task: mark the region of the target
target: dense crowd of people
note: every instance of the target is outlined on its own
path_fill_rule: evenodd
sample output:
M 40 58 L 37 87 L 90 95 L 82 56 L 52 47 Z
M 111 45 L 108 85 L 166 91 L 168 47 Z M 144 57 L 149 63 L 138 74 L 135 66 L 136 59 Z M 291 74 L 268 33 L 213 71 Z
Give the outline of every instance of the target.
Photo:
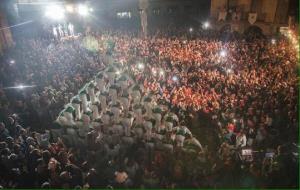
M 206 33 L 171 36 L 161 32 L 146 38 L 139 37 L 123 32 L 99 32 L 91 38 L 99 41 L 99 53 L 91 52 L 81 43 L 82 39 L 63 41 L 35 39 L 21 41 L 1 59 L 0 76 L 0 148 L 1 160 L 0 185 L 5 188 L 20 187 L 64 188 L 123 187 L 147 188 L 156 187 L 176 188 L 185 187 L 297 187 L 298 171 L 298 158 L 292 150 L 293 143 L 298 143 L 297 92 L 297 53 L 285 39 L 278 39 L 275 45 L 264 39 L 246 41 L 241 37 L 227 41 L 220 40 L 218 32 L 211 30 L 210 34 Z M 187 153 L 177 148 L 173 153 L 162 151 L 148 151 L 147 142 L 139 139 L 125 149 L 112 133 L 108 141 L 115 142 L 104 145 L 100 139 L 99 129 L 95 127 L 87 132 L 82 139 L 77 139 L 83 144 L 75 147 L 65 137 L 54 138 L 50 131 L 56 127 L 53 123 L 59 113 L 81 87 L 91 80 L 98 72 L 107 66 L 106 57 L 111 58 L 122 65 L 140 87 L 143 94 L 150 92 L 156 95 L 156 101 L 163 104 L 179 116 L 179 121 L 193 132 L 197 114 L 206 116 L 207 125 L 218 132 L 219 143 L 215 150 L 211 146 L 196 153 Z M 115 46 L 113 51 L 108 53 L 105 47 L 107 41 L 113 41 Z M 12 89 L 6 87 L 32 84 L 31 88 Z M 249 159 L 242 152 L 247 149 L 252 151 Z

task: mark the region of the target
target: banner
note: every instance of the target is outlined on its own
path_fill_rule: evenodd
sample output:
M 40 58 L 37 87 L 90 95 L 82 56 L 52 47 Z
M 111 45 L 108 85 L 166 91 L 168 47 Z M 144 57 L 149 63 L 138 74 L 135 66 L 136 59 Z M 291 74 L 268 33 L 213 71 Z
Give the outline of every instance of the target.
M 257 18 L 257 13 L 249 13 L 248 18 L 248 20 L 250 24 L 254 24 L 256 22 Z

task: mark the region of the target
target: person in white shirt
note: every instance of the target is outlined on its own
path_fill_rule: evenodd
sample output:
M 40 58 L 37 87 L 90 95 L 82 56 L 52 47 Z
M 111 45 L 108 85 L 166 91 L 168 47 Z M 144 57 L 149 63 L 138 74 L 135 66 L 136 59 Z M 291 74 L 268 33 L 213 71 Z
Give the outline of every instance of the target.
M 74 28 L 73 24 L 69 23 L 68 25 L 68 29 L 70 34 L 70 36 L 74 36 Z
M 53 34 L 56 40 L 58 38 L 58 34 L 57 29 L 54 25 L 53 30 Z
M 58 27 L 58 31 L 59 31 L 60 38 L 64 37 L 64 33 L 61 25 L 59 23 Z
M 236 140 L 236 147 L 239 148 L 245 147 L 247 143 L 247 139 L 245 134 L 242 129 L 238 135 L 237 133 Z

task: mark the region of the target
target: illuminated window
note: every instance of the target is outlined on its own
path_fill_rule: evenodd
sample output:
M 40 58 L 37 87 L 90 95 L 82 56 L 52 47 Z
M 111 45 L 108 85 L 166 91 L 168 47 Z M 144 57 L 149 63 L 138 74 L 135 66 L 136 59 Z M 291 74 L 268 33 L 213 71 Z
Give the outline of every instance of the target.
M 153 14 L 156 15 L 160 15 L 160 9 L 158 8 L 154 8 L 153 10 Z
M 126 18 L 124 19 L 128 18 L 131 18 L 132 14 L 131 16 L 131 12 L 117 12 L 117 18 L 122 18 L 120 19 Z

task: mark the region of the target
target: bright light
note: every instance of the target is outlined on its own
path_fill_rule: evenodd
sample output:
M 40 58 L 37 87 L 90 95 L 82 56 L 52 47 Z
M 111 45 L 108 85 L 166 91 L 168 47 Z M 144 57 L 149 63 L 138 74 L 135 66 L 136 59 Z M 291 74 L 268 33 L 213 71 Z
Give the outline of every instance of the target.
M 161 68 L 159 73 L 162 77 L 164 74 L 164 73 L 163 69 L 162 70 Z
M 138 69 L 142 70 L 143 68 L 144 70 L 144 65 L 141 63 L 138 64 Z
M 74 7 L 71 5 L 66 5 L 66 11 L 70 13 L 73 13 L 74 11 Z
M 272 44 L 275 44 L 276 42 L 275 38 L 274 40 L 273 38 L 271 41 Z
M 37 85 L 17 85 L 19 86 L 5 87 L 2 89 L 22 89 L 20 90 L 27 88 L 32 88 L 36 86 Z
M 93 8 L 89 8 L 89 11 L 92 12 L 94 11 Z
M 119 75 L 122 73 L 120 71 L 116 71 L 116 74 Z
M 22 90 L 23 89 L 26 87 L 22 85 L 18 85 L 20 86 L 17 86 L 17 88 Z
M 225 57 L 227 53 L 226 52 L 225 50 L 221 50 L 220 55 L 221 57 Z
M 232 73 L 233 72 L 232 69 L 227 69 L 226 72 L 228 73 Z
M 56 20 L 60 20 L 64 19 L 65 15 L 64 14 L 65 11 L 64 11 L 63 7 L 56 5 L 51 5 L 47 7 L 46 8 L 45 16 L 51 19 Z
M 203 26 L 204 26 L 205 30 L 206 29 L 210 26 L 209 22 L 205 22 Z
M 157 74 L 157 70 L 156 69 L 152 69 L 152 72 L 155 77 Z
M 191 28 L 193 27 L 189 28 L 189 32 L 193 32 L 193 28 Z
M 177 76 L 173 76 L 172 79 L 175 83 L 176 82 L 178 81 L 178 77 Z
M 13 64 L 15 63 L 15 60 L 10 60 L 10 63 Z
M 87 16 L 89 12 L 89 11 L 88 7 L 85 5 L 79 5 L 78 8 L 78 13 L 83 16 Z

